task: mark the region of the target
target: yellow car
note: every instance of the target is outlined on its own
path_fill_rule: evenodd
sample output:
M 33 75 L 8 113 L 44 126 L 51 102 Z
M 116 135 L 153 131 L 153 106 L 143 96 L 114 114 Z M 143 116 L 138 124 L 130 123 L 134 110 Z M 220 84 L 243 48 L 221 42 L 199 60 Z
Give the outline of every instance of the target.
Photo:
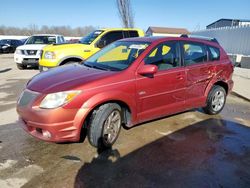
M 115 41 L 123 38 L 136 37 L 140 37 L 144 36 L 144 32 L 141 29 L 127 28 L 115 29 L 104 29 L 96 30 L 84 37 L 76 44 L 57 44 L 49 45 L 43 48 L 42 54 L 39 60 L 39 68 L 41 72 L 50 68 L 63 65 L 82 61 L 86 59 L 107 45 Z

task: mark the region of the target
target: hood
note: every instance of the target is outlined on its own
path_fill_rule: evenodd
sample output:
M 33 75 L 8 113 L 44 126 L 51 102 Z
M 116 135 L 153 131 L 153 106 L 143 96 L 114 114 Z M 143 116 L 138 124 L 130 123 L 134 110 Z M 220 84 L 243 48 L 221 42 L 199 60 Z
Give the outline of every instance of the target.
M 65 48 L 76 49 L 90 48 L 89 47 L 90 45 L 78 43 L 72 43 L 74 44 L 69 43 L 69 44 L 67 43 L 65 44 L 57 44 L 49 45 L 44 48 L 44 51 L 54 51 L 61 50 L 65 50 Z
M 48 45 L 46 44 L 28 44 L 26 45 L 22 45 L 18 47 L 17 48 L 17 49 L 22 50 L 42 50 L 43 48 L 44 47 Z
M 117 72 L 106 71 L 90 68 L 77 64 L 69 64 L 71 65 L 67 65 L 60 67 L 54 68 L 47 71 L 41 73 L 32 78 L 29 82 L 27 86 L 28 89 L 34 91 L 46 94 L 51 93 L 62 91 L 65 91 L 74 89 L 78 89 L 83 86 L 83 85 L 99 79 L 104 78 L 116 73 Z

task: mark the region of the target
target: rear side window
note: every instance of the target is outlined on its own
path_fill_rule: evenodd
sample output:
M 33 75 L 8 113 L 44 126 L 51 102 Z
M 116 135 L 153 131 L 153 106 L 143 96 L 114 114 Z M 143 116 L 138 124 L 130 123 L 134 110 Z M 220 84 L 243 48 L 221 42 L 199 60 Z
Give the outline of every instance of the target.
M 131 31 L 123 31 L 124 35 L 124 38 L 130 38 L 135 37 L 139 37 L 139 36 L 138 32 L 134 30 L 129 30 Z
M 207 61 L 207 54 L 203 44 L 197 43 L 184 43 L 183 45 L 184 57 L 184 61 L 185 65 L 190 65 L 195 64 L 202 63 Z
M 137 31 L 129 31 L 129 37 L 138 37 L 139 36 Z
M 220 59 L 220 50 L 218 48 L 210 46 L 208 46 L 209 52 L 209 60 L 211 61 L 215 61 Z

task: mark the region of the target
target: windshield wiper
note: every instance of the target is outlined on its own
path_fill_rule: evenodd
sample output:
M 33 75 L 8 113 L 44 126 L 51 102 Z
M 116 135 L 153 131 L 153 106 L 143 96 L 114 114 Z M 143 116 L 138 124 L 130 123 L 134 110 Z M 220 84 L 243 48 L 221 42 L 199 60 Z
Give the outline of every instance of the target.
M 95 65 L 84 63 L 83 62 L 84 66 L 97 69 L 102 70 L 107 70 L 105 71 L 111 70 L 103 67 L 100 67 Z

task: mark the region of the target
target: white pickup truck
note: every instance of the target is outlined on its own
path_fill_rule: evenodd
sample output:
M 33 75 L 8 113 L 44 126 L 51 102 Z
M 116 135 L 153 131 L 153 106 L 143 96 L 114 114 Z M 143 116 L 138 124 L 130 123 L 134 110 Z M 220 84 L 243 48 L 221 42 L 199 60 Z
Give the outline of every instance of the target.
M 38 67 L 38 64 L 40 56 L 42 52 L 43 47 L 49 44 L 56 44 L 65 43 L 65 40 L 63 36 L 61 35 L 41 34 L 37 35 L 34 35 L 30 37 L 26 40 L 25 44 L 16 48 L 16 50 L 14 54 L 14 60 L 17 65 L 18 69 L 26 69 L 28 65 L 36 67 Z

